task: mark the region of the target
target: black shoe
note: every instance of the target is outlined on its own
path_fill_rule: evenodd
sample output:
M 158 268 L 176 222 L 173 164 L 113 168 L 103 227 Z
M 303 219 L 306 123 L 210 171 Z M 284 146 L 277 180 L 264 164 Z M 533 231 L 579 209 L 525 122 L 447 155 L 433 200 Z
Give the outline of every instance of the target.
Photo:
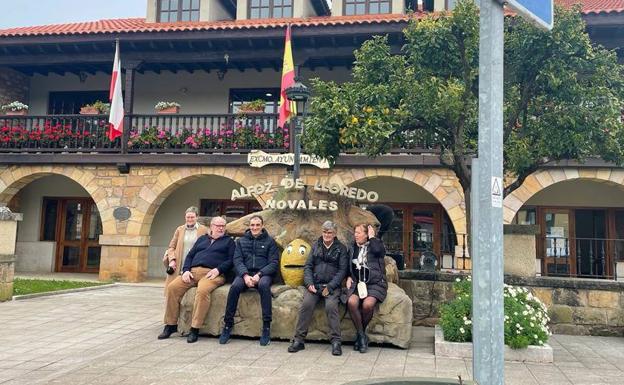
M 353 349 L 355 351 L 359 351 L 360 349 L 360 335 L 359 331 L 356 335 L 354 342 Z
M 191 328 L 189 333 L 187 337 L 187 343 L 193 343 L 197 342 L 198 338 L 199 329 L 195 328 Z
M 341 342 L 339 341 L 336 341 L 332 342 L 332 355 L 336 356 L 340 356 L 342 355 Z
M 362 332 L 359 339 L 360 349 L 359 348 L 360 353 L 366 353 L 368 350 L 368 343 L 369 341 L 367 335 L 363 332 Z
M 231 338 L 232 326 L 227 326 L 226 324 L 223 329 L 219 338 L 219 343 L 222 344 L 226 344 L 230 339 Z
M 299 341 L 295 339 L 292 343 L 288 348 L 288 352 L 291 353 L 295 353 L 299 351 L 304 350 L 305 348 L 304 342 L 300 341 Z
M 261 336 L 260 340 L 260 344 L 261 346 L 265 346 L 269 345 L 271 341 L 270 338 L 270 328 L 263 327 Z
M 159 334 L 157 338 L 160 340 L 169 338 L 173 333 L 177 332 L 177 324 L 175 325 L 165 325 L 163 330 L 161 334 Z

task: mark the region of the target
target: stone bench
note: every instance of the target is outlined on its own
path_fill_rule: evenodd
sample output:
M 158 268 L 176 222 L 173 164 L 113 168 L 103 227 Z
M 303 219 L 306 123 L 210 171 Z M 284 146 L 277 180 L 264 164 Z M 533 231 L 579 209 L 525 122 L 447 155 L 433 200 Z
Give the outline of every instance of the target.
M 367 332 L 371 342 L 391 344 L 403 348 L 408 348 L 411 339 L 412 327 L 412 301 L 401 288 L 394 283 L 389 283 L 388 295 L 385 301 L 379 305 L 369 326 Z M 303 298 L 304 286 L 293 288 L 288 285 L 272 285 L 273 304 L 272 302 L 273 320 L 271 327 L 271 335 L 273 339 L 289 340 L 293 337 L 299 308 Z M 232 335 L 252 337 L 259 337 L 262 325 L 259 295 L 254 289 L 241 294 L 235 318 L 235 325 Z M 200 333 L 215 336 L 219 335 L 223 326 L 223 319 L 227 297 L 230 285 L 226 284 L 212 292 L 210 309 Z M 322 301 L 314 311 L 314 319 L 310 326 L 307 340 L 328 340 L 329 329 Z M 182 300 L 178 325 L 179 331 L 185 333 L 189 332 L 193 305 L 196 289 L 192 288 L 185 295 Z M 343 341 L 353 341 L 356 333 L 349 315 L 346 311 L 345 306 L 341 304 L 341 327 Z

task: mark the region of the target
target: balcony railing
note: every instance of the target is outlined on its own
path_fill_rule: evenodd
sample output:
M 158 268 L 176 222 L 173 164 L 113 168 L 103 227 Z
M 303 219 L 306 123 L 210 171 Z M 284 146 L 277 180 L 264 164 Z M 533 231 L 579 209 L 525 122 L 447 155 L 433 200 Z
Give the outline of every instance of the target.
M 20 153 L 77 152 L 86 153 L 120 153 L 124 151 L 131 153 L 246 153 L 253 149 L 258 149 L 268 152 L 292 152 L 293 140 L 288 127 L 277 128 L 278 114 L 249 113 L 245 115 L 237 114 L 134 114 L 129 116 L 130 128 L 126 134 L 123 147 L 121 137 L 111 142 L 107 137 L 108 125 L 108 115 L 78 115 L 0 116 L 0 152 Z M 413 137 L 392 141 L 392 148 L 388 153 L 436 153 L 422 138 Z M 362 153 L 360 149 L 355 148 L 345 153 Z
M 444 232 L 440 233 L 425 231 L 393 231 L 391 230 L 384 233 L 382 237 L 388 255 L 392 256 L 399 265 L 402 261 L 407 269 L 422 269 L 421 262 L 425 262 L 425 258 L 430 254 L 435 255 L 436 269 L 465 270 L 471 270 L 471 262 L 468 253 L 467 235 Z
M 624 260 L 624 239 L 586 238 L 554 237 L 544 237 L 544 249 L 539 256 L 542 261 L 542 275 L 555 276 L 565 276 L 589 278 L 597 278 L 616 279 L 616 262 Z

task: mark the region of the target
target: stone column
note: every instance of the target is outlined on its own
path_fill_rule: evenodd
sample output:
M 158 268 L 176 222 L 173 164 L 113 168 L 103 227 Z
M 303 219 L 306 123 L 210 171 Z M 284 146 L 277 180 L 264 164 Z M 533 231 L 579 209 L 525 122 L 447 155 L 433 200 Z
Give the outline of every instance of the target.
M 17 222 L 22 220 L 22 215 L 12 213 L 6 206 L 0 207 L 0 302 L 12 299 L 13 291 L 14 268 L 15 262 L 15 253 L 17 233 Z
M 99 275 L 99 279 L 106 281 L 110 280 L 128 282 L 140 282 L 144 281 L 147 273 L 147 262 L 150 236 L 128 235 L 100 235 L 99 240 L 102 249 Z

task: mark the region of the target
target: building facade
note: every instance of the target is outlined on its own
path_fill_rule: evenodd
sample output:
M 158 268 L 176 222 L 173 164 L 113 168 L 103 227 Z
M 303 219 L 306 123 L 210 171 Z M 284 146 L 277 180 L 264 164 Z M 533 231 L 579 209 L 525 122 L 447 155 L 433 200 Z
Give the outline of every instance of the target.
M 386 34 L 397 52 L 403 43 L 401 31 L 411 19 L 449 6 L 446 1 L 360 0 L 319 1 L 309 0 L 149 0 L 145 19 L 119 19 L 85 23 L 0 30 L 0 105 L 16 100 L 29 105 L 27 116 L 0 116 L 0 203 L 25 216 L 18 229 L 16 270 L 26 272 L 97 272 L 102 280 L 138 281 L 165 275 L 160 262 L 174 229 L 182 220 L 185 208 L 192 205 L 200 207 L 201 216 L 225 215 L 234 218 L 262 209 L 269 196 L 265 194 L 250 200 L 231 200 L 231 190 L 267 181 L 277 183 L 291 172 L 287 166 L 249 167 L 247 153 L 254 149 L 277 153 L 293 152 L 293 136 L 288 128 L 276 127 L 285 25 L 292 25 L 294 59 L 304 83 L 313 77 L 340 82 L 349 80 L 354 50 L 373 35 Z M 503 201 L 505 223 L 537 225 L 535 256 L 536 274 L 614 278 L 623 252 L 620 240 L 624 239 L 624 170 L 595 160 L 584 164 L 565 163 L 542 168 Z M 302 178 L 310 184 L 317 180 L 379 192 L 380 202 L 392 206 L 396 217 L 384 240 L 390 253 L 402 256 L 408 268 L 418 268 L 423 251 L 434 252 L 444 269 L 470 268 L 464 195 L 455 175 L 439 163 L 437 154 L 402 145 L 375 160 L 356 153 L 342 155 L 332 170 L 303 165 Z M 112 143 L 105 138 L 107 114 L 91 115 L 79 114 L 84 105 L 107 100 L 115 39 L 120 41 L 127 129 L 123 139 Z M 592 39 L 608 47 L 616 47 L 623 9 L 607 10 L 593 6 L 599 2 L 585 1 L 583 12 Z M 162 100 L 180 103 L 178 114 L 158 114 L 153 107 Z M 261 99 L 263 111 L 249 112 L 244 108 Z

